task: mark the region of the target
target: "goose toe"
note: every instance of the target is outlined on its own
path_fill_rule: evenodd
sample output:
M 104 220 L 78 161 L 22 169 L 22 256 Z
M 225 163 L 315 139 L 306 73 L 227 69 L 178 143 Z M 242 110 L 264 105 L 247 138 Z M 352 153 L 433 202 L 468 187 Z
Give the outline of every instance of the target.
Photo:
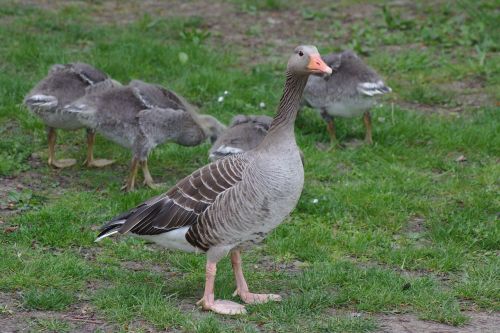
M 246 314 L 245 306 L 231 301 L 223 300 L 216 300 L 211 303 L 207 302 L 203 299 L 196 303 L 197 305 L 201 305 L 202 309 L 207 311 L 211 311 L 219 314 L 226 315 L 241 315 Z
M 261 304 L 266 303 L 272 301 L 278 301 L 278 302 L 282 300 L 282 296 L 275 294 L 257 294 L 249 292 L 241 292 L 235 291 L 233 295 L 234 296 L 239 295 L 242 300 L 247 304 Z

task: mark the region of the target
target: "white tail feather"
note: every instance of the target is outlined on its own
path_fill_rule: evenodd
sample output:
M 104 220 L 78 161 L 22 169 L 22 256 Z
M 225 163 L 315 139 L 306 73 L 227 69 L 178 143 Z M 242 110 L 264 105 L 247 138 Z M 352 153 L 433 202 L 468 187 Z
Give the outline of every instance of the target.
M 96 238 L 94 242 L 98 242 L 105 238 L 110 236 L 116 233 L 118 233 L 118 230 L 111 230 L 111 231 L 103 235 L 98 237 L 99 238 Z

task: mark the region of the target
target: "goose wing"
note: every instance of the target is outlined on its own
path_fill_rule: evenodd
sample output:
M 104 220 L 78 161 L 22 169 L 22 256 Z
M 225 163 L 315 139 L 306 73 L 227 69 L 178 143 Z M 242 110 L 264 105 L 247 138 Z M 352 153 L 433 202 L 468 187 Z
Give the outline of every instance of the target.
M 106 74 L 95 68 L 87 64 L 83 63 L 74 63 L 68 65 L 71 71 L 75 73 L 85 82 L 89 85 L 93 85 L 99 82 L 106 80 L 108 77 Z
M 160 144 L 169 139 L 176 140 L 180 143 L 188 145 L 198 144 L 204 140 L 205 135 L 202 129 L 195 121 L 190 113 L 180 109 L 152 107 L 141 111 L 137 115 L 138 125 L 143 135 L 151 140 L 156 144 Z
M 141 101 L 146 108 L 151 108 L 158 107 L 163 108 L 182 109 L 186 109 L 182 99 L 177 95 L 173 92 L 159 85 L 151 84 L 138 80 L 132 80 L 129 84 L 133 91 L 135 96 Z
M 228 190 L 240 182 L 244 171 L 250 162 L 241 155 L 236 155 L 207 165 L 197 170 L 179 182 L 167 192 L 149 200 L 110 221 L 103 226 L 97 240 L 101 239 L 117 232 L 123 234 L 130 232 L 139 235 L 155 235 L 171 231 L 180 228 L 196 224 L 200 215 Z
M 391 88 L 385 85 L 383 81 L 379 80 L 375 81 L 362 82 L 358 83 L 357 88 L 358 92 L 364 95 L 368 96 L 372 96 L 384 94 L 391 92 L 392 90 Z

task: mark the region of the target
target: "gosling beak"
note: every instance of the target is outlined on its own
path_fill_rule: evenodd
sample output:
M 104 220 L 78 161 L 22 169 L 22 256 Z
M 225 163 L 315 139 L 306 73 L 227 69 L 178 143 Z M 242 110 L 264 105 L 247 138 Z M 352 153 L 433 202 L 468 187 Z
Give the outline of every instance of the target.
M 310 60 L 308 65 L 307 68 L 312 74 L 325 75 L 330 76 L 332 73 L 332 69 L 324 62 L 319 54 L 314 54 L 310 55 Z

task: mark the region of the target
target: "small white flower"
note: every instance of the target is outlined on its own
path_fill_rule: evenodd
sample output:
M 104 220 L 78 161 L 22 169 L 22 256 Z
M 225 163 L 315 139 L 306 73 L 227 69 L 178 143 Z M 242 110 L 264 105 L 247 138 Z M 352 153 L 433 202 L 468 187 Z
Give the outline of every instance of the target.
M 378 121 L 382 123 L 385 122 L 385 117 L 378 117 Z
M 217 101 L 219 102 L 223 102 L 224 100 L 224 96 L 219 96 Z
M 319 202 L 320 201 L 316 198 L 312 200 L 312 203 L 315 204 Z
M 259 105 L 260 108 L 265 108 L 266 106 L 267 105 L 263 102 L 260 102 Z
M 226 89 L 224 92 L 224 95 L 228 95 L 229 93 Z

